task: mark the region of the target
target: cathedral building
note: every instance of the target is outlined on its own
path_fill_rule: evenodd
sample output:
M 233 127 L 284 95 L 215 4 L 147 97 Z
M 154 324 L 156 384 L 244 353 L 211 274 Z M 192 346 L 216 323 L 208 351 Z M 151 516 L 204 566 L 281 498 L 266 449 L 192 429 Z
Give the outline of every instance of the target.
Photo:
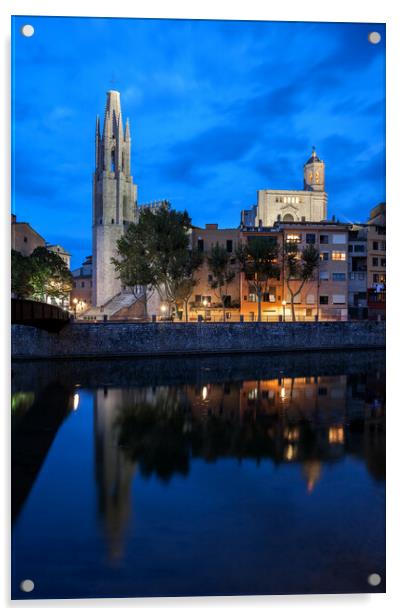
M 250 210 L 242 210 L 241 223 L 247 227 L 271 227 L 277 222 L 321 222 L 327 219 L 327 195 L 325 191 L 325 163 L 318 157 L 314 147 L 312 153 L 304 166 L 304 190 L 279 190 L 265 189 L 257 191 L 257 205 Z

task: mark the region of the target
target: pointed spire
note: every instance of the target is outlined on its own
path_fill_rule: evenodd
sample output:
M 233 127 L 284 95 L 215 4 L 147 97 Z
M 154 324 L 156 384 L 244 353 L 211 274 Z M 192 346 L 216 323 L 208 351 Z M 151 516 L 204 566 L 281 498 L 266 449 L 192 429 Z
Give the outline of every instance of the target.
M 100 144 L 101 140 L 100 131 L 100 122 L 99 115 L 97 115 L 96 117 L 96 121 L 95 142 L 95 155 L 96 169 L 98 169 L 100 160 Z
M 125 129 L 124 140 L 127 142 L 131 140 L 130 129 L 129 119 L 127 117 L 126 122 Z

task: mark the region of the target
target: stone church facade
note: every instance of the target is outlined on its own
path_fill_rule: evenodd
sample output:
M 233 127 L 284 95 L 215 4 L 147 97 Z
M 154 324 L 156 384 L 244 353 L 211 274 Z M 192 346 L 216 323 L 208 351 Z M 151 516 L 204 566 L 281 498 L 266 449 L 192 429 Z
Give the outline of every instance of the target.
M 131 174 L 131 141 L 129 124 L 128 119 L 124 129 L 121 109 L 119 92 L 111 90 L 107 95 L 102 135 L 98 116 L 96 120 L 95 151 L 96 164 L 93 179 L 93 224 L 92 228 L 93 240 L 93 262 L 92 307 L 102 307 L 121 291 L 121 283 L 117 276 L 111 258 L 116 257 L 117 243 L 118 239 L 122 237 L 128 224 L 136 221 L 138 216 L 137 195 L 137 187 Z
M 314 148 L 312 154 L 304 166 L 304 185 L 303 190 L 276 190 L 266 189 L 257 191 L 257 205 L 250 210 L 243 210 L 242 215 L 242 225 L 249 227 L 254 226 L 271 227 L 277 222 L 321 222 L 327 219 L 327 194 L 325 190 L 325 164 L 317 155 Z

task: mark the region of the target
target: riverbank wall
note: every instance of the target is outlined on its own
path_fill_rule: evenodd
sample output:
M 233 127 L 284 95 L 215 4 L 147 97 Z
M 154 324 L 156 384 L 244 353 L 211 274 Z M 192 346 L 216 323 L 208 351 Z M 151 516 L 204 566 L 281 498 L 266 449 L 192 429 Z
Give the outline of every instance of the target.
M 250 323 L 134 323 L 115 322 L 89 323 L 69 323 L 58 333 L 52 333 L 26 325 L 13 325 L 11 343 L 13 359 L 65 359 L 179 355 L 257 353 L 321 350 L 341 350 L 385 347 L 385 322 L 369 321 L 348 321 L 344 322 Z

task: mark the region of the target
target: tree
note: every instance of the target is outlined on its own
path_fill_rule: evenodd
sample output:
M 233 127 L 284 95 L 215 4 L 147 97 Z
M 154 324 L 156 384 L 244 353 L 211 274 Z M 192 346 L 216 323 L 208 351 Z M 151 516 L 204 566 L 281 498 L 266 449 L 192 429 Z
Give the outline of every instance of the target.
M 31 274 L 32 266 L 30 258 L 24 256 L 19 252 L 15 250 L 11 250 L 11 290 L 13 295 L 18 298 L 22 299 L 31 297 L 33 290 L 31 283 Z
M 319 259 L 319 252 L 313 243 L 309 245 L 300 251 L 297 243 L 293 242 L 287 242 L 284 247 L 284 264 L 286 284 L 291 298 L 292 321 L 296 320 L 295 314 L 294 301 L 296 296 L 301 293 L 302 288 L 307 281 L 313 279 L 314 273 L 318 265 Z M 295 287 L 291 282 L 297 281 Z
M 65 300 L 72 289 L 72 275 L 62 258 L 58 255 L 48 250 L 44 247 L 37 247 L 32 253 L 29 258 L 31 263 L 31 272 L 30 283 L 32 287 L 32 298 L 41 301 L 46 301 L 48 298 Z
M 268 290 L 269 281 L 273 279 L 278 279 L 280 275 L 280 269 L 278 265 L 278 248 L 276 238 L 267 236 L 265 237 L 251 237 L 238 251 L 238 258 L 241 265 L 241 269 L 244 273 L 246 278 L 249 282 L 249 287 L 253 290 L 257 297 L 258 305 L 258 321 L 261 321 L 262 303 L 263 294 Z
M 137 300 L 142 299 L 144 303 L 144 315 L 146 320 L 148 317 L 148 300 L 152 295 L 154 291 L 154 280 L 148 257 L 139 225 L 131 224 L 128 228 L 126 233 L 117 241 L 118 259 L 111 258 L 120 279 L 124 286 L 129 287 L 134 296 Z
M 217 243 L 212 247 L 207 259 L 208 268 L 212 276 L 212 279 L 209 284 L 211 288 L 215 293 L 222 307 L 223 313 L 223 321 L 226 322 L 226 313 L 225 309 L 226 305 L 226 299 L 228 295 L 229 284 L 234 280 L 236 274 L 231 263 L 231 257 L 225 248 Z
M 16 251 L 12 250 L 12 291 L 17 297 L 24 298 L 29 298 L 39 301 L 45 301 L 49 298 L 54 299 L 66 299 L 72 288 L 72 276 L 65 263 L 60 256 L 48 250 L 44 247 L 37 247 L 29 257 L 25 257 Z
M 140 211 L 138 223 L 133 223 L 128 227 L 126 235 L 118 243 L 118 256 L 113 262 L 120 278 L 131 282 L 128 286 L 143 285 L 156 290 L 161 300 L 169 305 L 169 315 L 173 304 L 178 310 L 178 302 L 184 301 L 191 284 L 195 284 L 193 277 L 201 262 L 200 258 L 189 247 L 189 232 L 191 228 L 191 220 L 186 211 L 181 213 L 165 206 L 153 211 L 147 208 Z
M 197 282 L 194 276 L 195 272 L 201 265 L 203 261 L 203 256 L 200 252 L 192 250 L 188 250 L 183 253 L 183 258 L 180 262 L 179 268 L 177 269 L 175 278 L 177 282 L 175 290 L 175 300 L 178 308 L 180 303 L 184 304 L 185 318 L 186 322 L 188 322 L 188 303 L 194 288 Z

